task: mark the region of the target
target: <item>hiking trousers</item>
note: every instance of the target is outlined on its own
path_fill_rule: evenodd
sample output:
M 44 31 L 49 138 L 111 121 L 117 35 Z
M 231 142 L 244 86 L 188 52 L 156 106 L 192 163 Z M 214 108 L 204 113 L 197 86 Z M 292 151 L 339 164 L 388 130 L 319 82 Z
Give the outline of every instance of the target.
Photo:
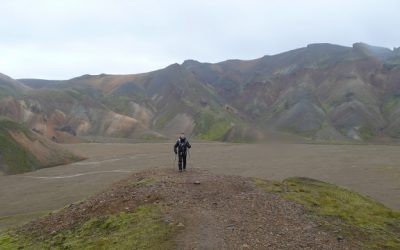
M 179 158 L 178 164 L 179 170 L 185 170 L 186 168 L 186 162 L 187 154 L 185 153 L 180 153 L 178 154 Z

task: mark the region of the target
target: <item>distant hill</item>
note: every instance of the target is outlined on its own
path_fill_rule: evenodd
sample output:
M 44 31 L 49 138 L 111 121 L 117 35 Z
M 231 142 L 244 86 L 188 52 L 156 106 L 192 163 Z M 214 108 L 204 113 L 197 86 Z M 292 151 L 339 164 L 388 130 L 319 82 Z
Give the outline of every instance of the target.
M 29 87 L 34 88 L 42 88 L 51 87 L 56 84 L 63 82 L 59 80 L 53 80 L 35 79 L 17 79 L 17 81 L 18 81 Z
M 356 42 L 352 47 L 322 43 L 252 60 L 232 60 L 211 64 L 190 60 L 148 73 L 128 75 L 86 75 L 63 81 L 51 81 L 32 79 L 13 80 L 13 89 L 1 82 L 0 96 L 9 96 L 0 100 L 0 114 L 25 123 L 45 135 L 63 141 L 66 133 L 70 135 L 94 135 L 148 139 L 175 138 L 177 133 L 184 132 L 199 139 L 233 141 L 252 141 L 279 135 L 293 135 L 315 140 L 332 141 L 390 141 L 400 139 L 400 50 L 383 48 Z
M 15 96 L 13 97 L 19 96 L 25 92 L 26 91 L 30 89 L 30 88 L 23 84 L 5 75 L 0 73 L 0 99 L 1 99 L 7 96 Z
M 139 138 L 145 137 L 158 138 L 162 138 L 162 135 L 148 128 L 135 118 L 114 112 L 108 108 L 98 100 L 96 96 L 90 96 L 90 93 L 86 94 L 86 92 L 67 88 L 60 89 L 54 88 L 40 88 L 31 90 L 22 98 L 9 97 L 0 100 L 0 114 L 8 117 L 16 121 L 22 122 L 32 129 L 41 134 L 58 142 L 67 142 L 74 141 L 73 137 L 77 135 L 102 135 L 100 136 Z
M 0 175 L 15 174 L 32 171 L 42 168 L 65 164 L 84 159 L 81 157 L 73 154 L 60 146 L 37 134 L 27 129 L 21 125 L 8 119 L 0 118 Z

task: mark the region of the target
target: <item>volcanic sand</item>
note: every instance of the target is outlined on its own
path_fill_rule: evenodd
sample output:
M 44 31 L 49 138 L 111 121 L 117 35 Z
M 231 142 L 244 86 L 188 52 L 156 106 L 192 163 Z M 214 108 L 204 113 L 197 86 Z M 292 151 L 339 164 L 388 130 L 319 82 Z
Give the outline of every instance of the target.
M 400 147 L 383 145 L 324 145 L 302 144 L 237 144 L 215 143 L 194 143 L 190 153 L 188 169 L 195 168 L 206 169 L 214 173 L 255 177 L 280 180 L 288 177 L 303 176 L 314 178 L 346 187 L 363 194 L 368 195 L 395 209 L 400 210 Z M 13 226 L 43 214 L 47 211 L 57 209 L 69 204 L 86 198 L 107 188 L 110 184 L 141 170 L 156 168 L 174 168 L 174 155 L 172 151 L 172 143 L 141 143 L 133 144 L 111 143 L 91 143 L 89 144 L 72 144 L 63 146 L 78 154 L 88 157 L 88 160 L 72 164 L 39 170 L 35 172 L 9 176 L 0 176 L 0 230 Z

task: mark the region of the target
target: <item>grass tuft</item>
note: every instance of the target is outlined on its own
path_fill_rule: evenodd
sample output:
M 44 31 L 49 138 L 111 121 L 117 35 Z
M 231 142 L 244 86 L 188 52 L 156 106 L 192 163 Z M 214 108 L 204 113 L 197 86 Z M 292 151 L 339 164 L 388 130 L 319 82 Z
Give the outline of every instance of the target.
M 131 183 L 130 186 L 137 187 L 145 187 L 153 185 L 159 182 L 159 180 L 153 177 L 150 177 L 142 179 L 138 181 L 136 181 Z
M 272 181 L 266 181 L 259 179 L 255 179 L 256 185 L 269 192 L 279 193 L 282 197 L 302 204 L 320 224 L 329 229 L 335 232 L 339 232 L 343 235 L 354 240 L 363 247 L 377 249 L 387 248 L 390 249 L 400 249 L 400 212 L 387 208 L 382 204 L 370 198 L 340 187 L 331 184 L 308 178 L 289 178 L 282 182 Z
M 32 235 L 23 235 L 20 233 L 10 232 L 0 235 L 0 249 L 99 249 L 170 249 L 174 248 L 174 243 L 170 240 L 175 231 L 175 226 L 166 223 L 162 217 L 162 211 L 160 207 L 155 205 L 146 205 L 138 208 L 132 213 L 127 213 L 123 212 L 105 217 L 95 217 L 84 223 L 77 225 L 73 229 L 63 230 L 52 235 L 43 236 L 40 240 Z

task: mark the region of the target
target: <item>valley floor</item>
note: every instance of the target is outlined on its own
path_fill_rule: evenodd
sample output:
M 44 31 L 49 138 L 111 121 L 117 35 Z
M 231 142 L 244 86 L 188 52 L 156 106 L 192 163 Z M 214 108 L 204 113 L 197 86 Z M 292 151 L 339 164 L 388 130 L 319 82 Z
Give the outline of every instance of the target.
M 362 194 L 368 195 L 380 201 L 389 207 L 400 210 L 400 147 L 396 146 L 361 145 L 320 145 L 298 144 L 267 144 L 263 145 L 249 144 L 201 143 L 193 142 L 193 148 L 190 153 L 189 170 L 193 168 L 206 169 L 214 173 L 281 180 L 288 177 L 297 176 L 305 176 L 347 187 Z M 141 170 L 157 168 L 174 168 L 174 155 L 172 151 L 172 143 L 102 144 L 78 144 L 64 145 L 69 149 L 81 155 L 88 157 L 88 160 L 68 165 L 44 169 L 34 172 L 10 176 L 0 176 L 0 230 L 7 228 L 41 215 L 47 211 L 60 208 L 73 202 L 79 201 L 105 189 L 111 184 Z

